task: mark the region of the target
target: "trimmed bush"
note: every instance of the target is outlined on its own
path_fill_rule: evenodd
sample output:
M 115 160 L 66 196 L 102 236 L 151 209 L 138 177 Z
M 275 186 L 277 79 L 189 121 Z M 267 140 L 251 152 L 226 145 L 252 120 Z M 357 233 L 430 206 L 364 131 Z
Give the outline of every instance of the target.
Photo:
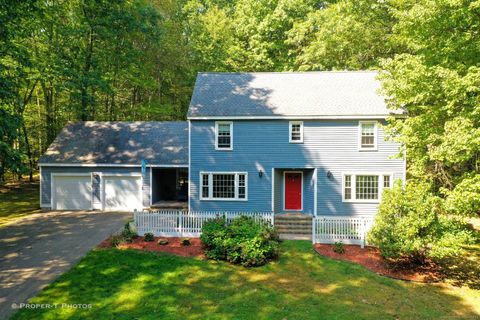
M 133 240 L 134 239 L 138 237 L 137 233 L 131 228 L 130 222 L 127 222 L 125 225 L 123 230 L 122 231 L 121 235 L 123 238 L 125 242 L 131 243 Z
M 216 260 L 226 260 L 226 252 L 225 247 L 223 243 L 226 236 L 226 222 L 224 218 L 217 218 L 208 221 L 204 223 L 202 228 L 202 232 L 200 236 L 201 241 L 205 248 L 205 254 L 208 258 Z
M 385 190 L 373 228 L 368 235 L 368 239 L 371 244 L 378 246 L 383 257 L 394 261 L 399 258 L 411 260 L 411 262 L 423 264 L 426 258 L 435 259 L 458 255 L 461 251 L 463 245 L 472 243 L 474 239 L 472 231 L 467 228 L 466 224 L 459 220 L 445 214 L 443 200 L 432 193 L 428 185 L 408 183 L 405 189 L 398 181 L 391 190 Z
M 333 251 L 336 253 L 340 254 L 344 254 L 345 252 L 345 247 L 343 243 L 341 242 L 335 242 L 333 246 Z
M 125 242 L 125 241 L 122 235 L 120 234 L 116 234 L 111 236 L 111 240 L 110 242 L 112 247 L 117 247 L 121 244 Z
M 144 240 L 148 242 L 152 242 L 154 241 L 154 237 L 153 233 L 145 233 L 144 236 Z
M 202 229 L 201 239 L 205 249 L 206 256 L 212 259 L 219 260 L 225 260 L 235 264 L 240 264 L 247 267 L 262 265 L 275 258 L 278 254 L 278 248 L 279 240 L 275 229 L 266 223 L 262 222 L 256 222 L 253 218 L 243 216 L 234 219 L 230 225 L 226 224 L 223 218 L 214 219 L 205 223 Z

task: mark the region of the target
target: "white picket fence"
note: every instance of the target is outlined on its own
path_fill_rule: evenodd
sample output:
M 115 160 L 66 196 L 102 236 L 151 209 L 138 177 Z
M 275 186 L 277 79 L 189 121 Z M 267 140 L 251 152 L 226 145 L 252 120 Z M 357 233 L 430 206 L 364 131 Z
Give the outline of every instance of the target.
M 225 217 L 228 224 L 235 218 L 241 216 L 248 216 L 252 217 L 257 221 L 264 221 L 274 226 L 274 216 L 273 212 L 200 212 L 175 210 L 167 211 L 162 210 L 160 211 L 134 211 L 134 222 L 138 234 L 142 236 L 146 233 L 152 233 L 156 236 L 198 237 L 200 236 L 202 227 L 205 221 L 219 217 Z
M 366 243 L 366 235 L 372 226 L 374 219 L 373 217 L 360 217 L 338 216 L 318 216 L 313 218 L 312 235 L 312 243 L 330 243 L 341 242 L 345 244 L 355 244 L 359 245 L 363 248 Z

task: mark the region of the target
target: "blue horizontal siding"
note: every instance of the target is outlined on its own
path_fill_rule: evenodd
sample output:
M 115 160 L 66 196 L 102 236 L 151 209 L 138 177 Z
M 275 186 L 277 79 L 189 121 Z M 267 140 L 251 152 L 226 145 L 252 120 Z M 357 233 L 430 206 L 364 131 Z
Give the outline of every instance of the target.
M 378 133 L 378 151 L 358 152 L 358 120 L 314 120 L 304 121 L 304 143 L 298 144 L 289 143 L 289 122 L 285 120 L 253 120 L 251 121 L 234 121 L 233 126 L 233 151 L 215 151 L 214 121 L 191 121 L 191 162 L 190 205 L 192 210 L 229 210 L 270 211 L 272 207 L 272 197 L 271 182 L 272 168 L 318 168 L 317 201 L 317 215 L 335 214 L 340 215 L 370 215 L 376 212 L 377 204 L 367 203 L 343 203 L 341 195 L 342 174 L 346 172 L 391 172 L 395 178 L 403 178 L 404 160 L 391 158 L 399 152 L 399 145 L 384 139 L 384 130 L 379 126 Z M 207 201 L 199 200 L 198 188 L 200 171 L 247 171 L 249 175 L 248 201 Z M 311 185 L 305 198 L 311 197 L 313 203 L 313 185 Z M 275 212 L 282 204 L 275 200 L 274 204 Z M 260 178 L 258 174 L 259 169 L 265 174 Z M 326 177 L 329 170 L 332 174 L 332 179 Z M 279 183 L 276 175 L 275 186 Z M 275 189 L 275 199 L 278 193 Z

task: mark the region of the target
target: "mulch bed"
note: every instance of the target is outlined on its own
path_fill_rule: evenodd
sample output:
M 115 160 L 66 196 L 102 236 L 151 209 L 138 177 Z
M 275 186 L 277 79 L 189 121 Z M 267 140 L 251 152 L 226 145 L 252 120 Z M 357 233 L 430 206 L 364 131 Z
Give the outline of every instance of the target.
M 410 265 L 406 265 L 402 268 L 397 268 L 393 269 L 389 267 L 386 261 L 382 258 L 378 249 L 373 247 L 366 247 L 362 249 L 360 246 L 354 245 L 345 245 L 345 253 L 340 254 L 333 251 L 333 245 L 325 244 L 315 244 L 314 247 L 315 251 L 321 255 L 334 259 L 348 261 L 357 263 L 378 274 L 381 275 L 397 279 L 420 282 L 437 282 L 442 279 L 438 267 L 433 264 L 420 267 L 414 267 Z
M 205 258 L 202 245 L 199 238 L 190 238 L 190 246 L 185 246 L 180 242 L 185 238 L 173 237 L 155 237 L 155 241 L 149 242 L 145 241 L 143 237 L 138 237 L 132 241 L 134 242 L 120 244 L 118 247 L 122 249 L 133 249 L 145 251 L 158 252 L 164 252 L 186 257 L 196 257 Z M 102 248 L 110 248 L 111 244 L 110 237 L 99 244 L 97 247 Z M 165 245 L 161 245 L 157 243 L 159 239 L 166 239 L 169 243 Z

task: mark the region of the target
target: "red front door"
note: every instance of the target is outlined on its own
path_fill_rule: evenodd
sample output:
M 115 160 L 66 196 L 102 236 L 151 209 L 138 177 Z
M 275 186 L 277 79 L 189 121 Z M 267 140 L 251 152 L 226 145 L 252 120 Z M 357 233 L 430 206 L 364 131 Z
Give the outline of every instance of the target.
M 302 210 L 302 174 L 299 172 L 285 172 L 285 185 L 284 189 L 285 195 L 285 210 Z

